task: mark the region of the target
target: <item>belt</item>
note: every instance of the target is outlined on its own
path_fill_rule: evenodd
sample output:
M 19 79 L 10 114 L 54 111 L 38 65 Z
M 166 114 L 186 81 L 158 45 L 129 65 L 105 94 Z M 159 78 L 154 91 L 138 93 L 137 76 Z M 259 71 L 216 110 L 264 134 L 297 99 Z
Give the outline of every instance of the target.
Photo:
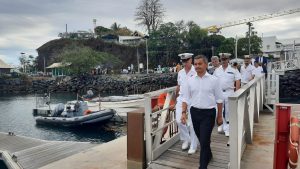
M 192 106 L 191 108 L 198 110 L 207 111 L 215 110 L 215 108 L 209 108 L 205 109 L 201 108 L 202 109 L 198 108 Z

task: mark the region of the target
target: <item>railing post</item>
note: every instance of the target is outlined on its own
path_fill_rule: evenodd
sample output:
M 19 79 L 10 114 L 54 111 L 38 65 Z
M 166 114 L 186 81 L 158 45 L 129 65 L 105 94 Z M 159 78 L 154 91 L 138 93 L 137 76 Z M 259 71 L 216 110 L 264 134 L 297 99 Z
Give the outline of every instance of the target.
M 230 161 L 229 168 L 232 169 L 239 169 L 239 164 L 238 149 L 239 140 L 238 133 L 239 135 L 238 126 L 239 128 L 238 123 L 238 100 L 229 98 L 228 103 L 229 101 L 229 111 L 231 112 L 230 115 L 230 129 L 229 127 L 230 133 L 229 141 L 230 143 Z
M 145 95 L 145 106 L 144 104 L 145 110 L 145 129 L 146 147 L 146 156 L 147 164 L 149 164 L 152 160 L 152 138 L 151 134 L 152 128 L 152 120 L 151 115 L 152 111 L 151 102 L 151 97 L 147 95 Z
M 279 74 L 276 74 L 276 83 L 275 81 L 276 85 L 276 89 L 275 87 L 276 93 L 275 91 L 276 95 L 276 104 L 279 103 Z

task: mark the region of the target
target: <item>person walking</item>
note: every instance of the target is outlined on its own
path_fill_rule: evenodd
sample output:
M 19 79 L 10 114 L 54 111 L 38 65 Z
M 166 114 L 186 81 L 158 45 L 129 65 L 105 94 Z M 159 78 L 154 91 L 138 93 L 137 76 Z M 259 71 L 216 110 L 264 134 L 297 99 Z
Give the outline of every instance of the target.
M 211 62 L 213 67 L 212 67 L 208 69 L 208 73 L 212 75 L 216 69 L 220 67 L 220 63 L 219 58 L 218 56 L 212 56 L 211 58 Z
M 223 97 L 222 93 L 221 86 L 218 80 L 215 76 L 211 75 L 206 71 L 208 66 L 208 61 L 206 57 L 201 55 L 195 57 L 194 62 L 195 69 L 197 74 L 193 76 L 187 81 L 187 85 L 183 89 L 183 96 L 182 113 L 181 120 L 182 124 L 187 124 L 187 116 L 188 106 L 191 106 L 190 110 L 191 118 L 195 132 L 197 136 L 200 143 L 201 150 L 200 151 L 200 157 L 199 162 L 200 164 L 199 169 L 207 169 L 208 164 L 213 157 L 210 146 L 212 129 L 213 129 L 215 122 L 216 110 L 215 108 L 216 102 L 218 107 L 217 120 L 217 124 L 220 125 L 223 123 L 222 114 L 222 107 Z
M 228 53 L 225 53 L 220 56 L 222 65 L 217 69 L 215 70 L 214 75 L 218 78 L 221 85 L 222 90 L 224 99 L 223 102 L 223 125 L 219 126 L 217 131 L 221 134 L 224 130 L 225 136 L 229 137 L 229 110 L 228 97 L 233 94 L 236 90 L 240 89 L 240 82 L 241 76 L 238 70 L 233 68 L 229 65 L 229 57 L 232 55 Z
M 182 124 L 181 121 L 182 105 L 183 93 L 183 89 L 187 82 L 192 77 L 196 74 L 196 72 L 193 65 L 192 64 L 192 58 L 193 54 L 191 53 L 183 53 L 178 55 L 181 59 L 184 68 L 179 71 L 178 74 L 178 80 L 177 78 L 178 84 L 176 90 L 177 101 L 176 106 L 176 119 L 180 135 L 180 138 L 183 142 L 182 146 L 182 150 L 185 150 L 189 148 L 188 153 L 189 154 L 193 154 L 195 153 L 197 149 L 198 141 L 193 128 L 191 121 L 187 124 Z
M 241 75 L 241 80 L 242 86 L 246 84 L 253 79 L 253 73 L 254 67 L 255 66 L 251 65 L 251 56 L 249 55 L 244 55 L 244 63 L 241 67 L 241 71 L 240 69 Z

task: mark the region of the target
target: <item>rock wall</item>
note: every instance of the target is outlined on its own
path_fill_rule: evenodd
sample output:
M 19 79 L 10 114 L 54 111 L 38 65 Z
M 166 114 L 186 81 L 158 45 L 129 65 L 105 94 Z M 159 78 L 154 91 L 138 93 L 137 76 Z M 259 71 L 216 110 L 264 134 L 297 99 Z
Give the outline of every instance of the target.
M 100 76 L 85 75 L 73 77 L 68 77 L 53 79 L 29 79 L 23 80 L 19 78 L 15 79 L 0 79 L 0 93 L 41 93 L 49 91 L 58 93 L 63 92 L 77 92 L 84 93 L 88 88 L 92 88 L 96 91 L 100 91 L 100 93 L 126 93 L 130 94 L 135 93 L 143 93 L 156 90 L 167 87 L 171 87 L 176 85 L 176 79 L 177 75 L 173 73 L 169 74 L 165 74 L 133 75 L 98 75 Z
M 285 72 L 285 75 L 280 76 L 279 83 L 280 83 L 279 85 L 280 93 L 279 91 L 280 97 L 281 98 L 283 98 L 298 99 L 300 100 L 300 70 L 292 70 L 294 71 L 289 71 Z

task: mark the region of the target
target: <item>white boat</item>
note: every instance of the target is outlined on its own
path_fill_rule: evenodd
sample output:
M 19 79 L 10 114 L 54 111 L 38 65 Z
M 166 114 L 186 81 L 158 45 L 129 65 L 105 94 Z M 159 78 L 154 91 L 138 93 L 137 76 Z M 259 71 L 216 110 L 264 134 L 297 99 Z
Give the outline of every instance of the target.
M 115 96 L 101 97 L 99 100 L 99 97 L 94 98 L 90 100 L 85 100 L 89 108 L 95 109 L 99 108 L 103 109 L 112 108 L 110 109 L 121 108 L 136 108 L 143 107 L 144 105 L 144 96 L 142 95 L 129 95 L 125 96 Z M 77 101 L 71 101 L 72 105 L 73 104 Z M 100 103 L 99 101 L 100 99 Z

